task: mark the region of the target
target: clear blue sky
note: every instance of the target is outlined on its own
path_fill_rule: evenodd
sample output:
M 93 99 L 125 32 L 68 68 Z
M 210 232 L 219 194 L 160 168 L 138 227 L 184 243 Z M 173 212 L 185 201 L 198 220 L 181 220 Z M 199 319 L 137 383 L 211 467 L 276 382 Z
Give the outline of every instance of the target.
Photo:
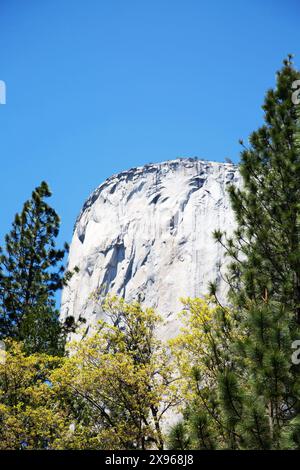
M 300 0 L 86 0 L 0 0 L 0 78 L 7 84 L 7 105 L 0 105 L 0 149 L 1 161 L 0 208 L 0 240 L 9 229 L 13 217 L 41 179 L 48 181 L 54 193 L 52 203 L 62 218 L 61 240 L 70 241 L 74 221 L 84 201 L 91 191 L 110 175 L 133 166 L 184 156 L 195 156 L 221 161 L 227 156 L 238 162 L 239 154 L 238 138 L 244 138 L 262 122 L 261 106 L 266 89 L 274 85 L 275 72 L 281 65 L 282 59 L 290 52 L 295 53 L 295 64 L 300 66 Z

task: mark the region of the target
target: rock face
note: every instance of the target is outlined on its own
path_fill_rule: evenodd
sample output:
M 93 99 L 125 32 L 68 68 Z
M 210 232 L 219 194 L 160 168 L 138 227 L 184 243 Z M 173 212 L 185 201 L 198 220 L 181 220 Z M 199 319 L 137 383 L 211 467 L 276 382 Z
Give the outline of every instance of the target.
M 104 296 L 108 293 L 115 293 L 129 300 L 138 299 L 148 306 L 153 306 L 167 321 L 161 332 L 165 337 L 171 337 L 178 332 L 179 322 L 177 315 L 181 308 L 180 297 L 193 296 L 203 296 L 207 291 L 208 281 L 214 281 L 218 276 L 217 264 L 223 259 L 222 248 L 212 240 L 212 231 L 218 228 L 233 231 L 234 219 L 226 189 L 229 183 L 240 185 L 240 177 L 236 166 L 226 163 L 209 162 L 195 159 L 177 159 L 157 164 L 151 164 L 129 170 L 109 178 L 93 192 L 84 205 L 76 223 L 69 255 L 69 269 L 78 266 L 80 273 L 74 275 L 69 285 L 63 290 L 61 318 L 72 315 L 77 320 L 80 316 L 86 319 L 88 329 L 101 315 L 101 306 L 90 297 L 97 290 Z M 220 290 L 224 295 L 225 285 L 220 278 Z

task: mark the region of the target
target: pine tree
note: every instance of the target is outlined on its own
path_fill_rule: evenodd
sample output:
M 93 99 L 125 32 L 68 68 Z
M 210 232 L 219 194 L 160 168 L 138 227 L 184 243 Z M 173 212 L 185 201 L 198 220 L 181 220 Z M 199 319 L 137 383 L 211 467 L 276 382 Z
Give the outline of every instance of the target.
M 60 220 L 54 209 L 44 201 L 51 196 L 47 183 L 43 182 L 33 191 L 31 199 L 25 202 L 22 212 L 16 215 L 10 233 L 5 236 L 5 249 L 0 251 L 0 339 L 8 337 L 24 341 L 28 351 L 34 351 L 53 352 L 61 349 L 61 330 L 55 305 L 55 293 L 62 287 L 64 280 L 64 270 L 62 262 L 68 247 L 65 245 L 64 249 L 56 249 L 55 240 L 59 232 Z
M 296 138 L 297 128 L 297 108 L 292 100 L 293 84 L 300 77 L 300 73 L 293 67 L 291 55 L 284 62 L 284 66 L 277 74 L 276 88 L 268 91 L 263 105 L 265 124 L 250 136 L 250 147 L 246 148 L 242 142 L 244 149 L 241 154 L 241 163 L 239 167 L 243 182 L 243 188 L 230 187 L 230 196 L 238 227 L 233 236 L 224 242 L 223 235 L 220 231 L 215 231 L 215 238 L 226 245 L 227 251 L 232 260 L 229 269 L 228 281 L 231 287 L 231 295 L 235 296 L 235 303 L 241 305 L 248 299 L 255 299 L 259 301 L 268 297 L 282 302 L 295 312 L 295 318 L 300 324 L 300 156 Z
M 193 367 L 184 367 L 183 371 L 187 376 L 187 382 L 194 392 L 187 395 L 189 408 L 196 410 L 184 428 L 193 430 L 193 420 L 208 413 L 211 427 L 199 427 L 209 432 L 201 433 L 202 442 L 197 443 L 199 448 L 210 445 L 210 438 L 217 448 L 242 449 L 259 449 L 300 448 L 299 430 L 300 402 L 300 368 L 291 358 L 293 340 L 300 338 L 300 139 L 300 113 L 292 98 L 294 82 L 300 78 L 300 73 L 294 69 L 290 55 L 284 62 L 283 68 L 277 73 L 276 88 L 267 92 L 263 108 L 265 115 L 265 124 L 250 136 L 250 147 L 242 151 L 240 169 L 243 183 L 241 188 L 231 186 L 230 193 L 232 206 L 236 217 L 237 228 L 231 238 L 218 230 L 214 235 L 216 240 L 223 245 L 230 260 L 227 270 L 230 310 L 222 307 L 217 297 L 216 285 L 211 285 L 211 294 L 220 312 L 224 311 L 225 315 L 217 315 L 205 305 L 193 300 L 189 321 L 189 329 L 181 341 L 192 363 L 198 366 L 201 373 L 192 375 Z
M 263 108 L 265 115 L 265 124 L 250 136 L 250 147 L 242 150 L 240 167 L 243 183 L 242 188 L 230 187 L 230 193 L 232 206 L 236 217 L 237 229 L 230 239 L 217 230 L 214 237 L 226 248 L 230 261 L 227 278 L 230 287 L 230 299 L 239 319 L 240 339 L 233 346 L 233 356 L 241 365 L 232 372 L 221 373 L 219 385 L 222 412 L 228 424 L 238 436 L 238 444 L 240 448 L 278 449 L 282 446 L 299 447 L 298 430 L 298 419 L 300 411 L 300 382 L 299 367 L 291 362 L 291 347 L 293 340 L 300 337 L 300 162 L 298 109 L 292 99 L 293 83 L 300 77 L 300 73 L 293 67 L 291 55 L 284 62 L 283 68 L 277 73 L 276 88 L 267 92 Z M 211 293 L 216 293 L 213 285 Z
M 184 422 L 180 421 L 174 425 L 171 429 L 168 438 L 168 448 L 174 450 L 188 450 L 189 448 L 189 442 L 190 440 L 187 432 L 184 425 Z

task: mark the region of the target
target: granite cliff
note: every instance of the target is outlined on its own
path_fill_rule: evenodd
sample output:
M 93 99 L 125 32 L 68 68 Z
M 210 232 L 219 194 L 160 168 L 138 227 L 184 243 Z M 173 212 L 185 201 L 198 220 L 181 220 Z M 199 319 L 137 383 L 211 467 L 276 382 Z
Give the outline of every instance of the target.
M 221 296 L 225 291 L 226 287 L 219 275 L 217 266 L 223 259 L 223 252 L 220 246 L 213 241 L 212 233 L 217 227 L 231 232 L 235 223 L 226 189 L 230 183 L 240 185 L 240 177 L 236 166 L 229 163 L 210 162 L 196 159 L 178 159 L 156 164 L 151 164 L 125 171 L 109 178 L 94 191 L 85 203 L 76 222 L 69 255 L 69 268 L 78 267 L 79 271 L 63 291 L 61 317 L 74 316 L 76 321 L 80 316 L 86 319 L 86 327 L 90 328 L 101 315 L 101 306 L 92 297 L 93 292 L 98 291 L 101 297 L 113 292 L 129 300 L 138 299 L 148 306 L 152 306 L 165 317 L 166 324 L 162 331 L 165 337 L 172 337 L 178 330 L 179 324 L 177 314 L 181 307 L 179 298 L 183 296 L 203 296 L 207 291 L 208 282 L 219 277 Z

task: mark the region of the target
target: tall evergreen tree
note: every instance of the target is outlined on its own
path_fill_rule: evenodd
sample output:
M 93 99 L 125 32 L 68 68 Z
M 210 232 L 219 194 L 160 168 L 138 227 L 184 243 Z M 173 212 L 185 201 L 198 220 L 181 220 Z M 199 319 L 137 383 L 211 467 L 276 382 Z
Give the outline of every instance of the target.
M 300 383 L 299 366 L 293 364 L 291 359 L 292 341 L 300 338 L 300 163 L 298 110 L 292 99 L 294 82 L 300 78 L 300 73 L 293 67 L 291 55 L 284 62 L 283 68 L 277 73 L 276 89 L 267 91 L 264 105 L 265 125 L 250 135 L 250 148 L 244 147 L 241 157 L 240 170 L 243 182 L 242 188 L 230 187 L 230 193 L 232 205 L 238 225 L 233 237 L 229 238 L 217 230 L 214 235 L 217 241 L 222 243 L 231 259 L 227 277 L 230 287 L 230 299 L 240 319 L 240 340 L 235 344 L 236 360 L 241 367 L 226 371 L 218 378 L 223 413 L 235 424 L 234 429 L 239 435 L 239 446 L 249 448 L 280 448 L 284 434 L 288 436 L 290 425 L 293 429 L 300 412 Z
M 10 233 L 5 236 L 5 249 L 0 249 L 0 338 L 10 337 L 19 340 L 23 340 L 28 350 L 33 351 L 57 352 L 60 348 L 61 330 L 55 305 L 55 293 L 62 287 L 64 280 L 64 270 L 62 261 L 68 248 L 67 244 L 63 249 L 56 249 L 55 240 L 59 232 L 60 220 L 54 209 L 44 201 L 52 195 L 46 182 L 42 182 L 33 192 L 31 199 L 25 202 L 22 212 L 16 215 Z
M 201 374 L 192 375 L 193 368 L 187 367 L 189 380 L 195 392 L 189 405 L 189 409 L 197 409 L 193 417 L 201 417 L 201 439 L 198 446 L 202 448 L 213 444 L 220 448 L 243 449 L 261 449 L 300 448 L 300 367 L 292 361 L 292 346 L 294 339 L 300 339 L 300 125 L 298 106 L 293 102 L 294 84 L 300 77 L 300 73 L 295 69 L 290 55 L 278 73 L 275 89 L 267 92 L 264 105 L 265 123 L 259 130 L 251 134 L 249 148 L 244 147 L 241 157 L 240 171 L 243 183 L 241 188 L 231 186 L 230 193 L 232 206 L 236 217 L 237 228 L 231 238 L 218 230 L 214 235 L 216 240 L 224 246 L 230 261 L 226 276 L 229 286 L 230 315 L 225 313 L 224 318 L 230 318 L 231 329 L 216 316 L 209 314 L 207 307 L 191 305 L 190 330 L 182 341 L 186 344 L 185 349 L 192 352 L 191 361 L 199 366 Z M 221 312 L 226 310 L 217 300 L 216 285 L 211 285 L 211 292 Z M 190 416 L 184 429 L 195 429 Z M 206 414 L 210 418 L 208 427 L 202 417 Z
M 269 298 L 282 302 L 294 311 L 296 321 L 300 324 L 300 155 L 296 137 L 297 133 L 297 107 L 292 101 L 293 83 L 300 78 L 300 73 L 293 67 L 291 55 L 284 62 L 283 68 L 278 72 L 276 88 L 268 91 L 263 105 L 265 124 L 249 136 L 250 147 L 246 148 L 242 142 L 244 149 L 241 154 L 241 163 L 239 167 L 243 182 L 242 188 L 230 186 L 230 196 L 238 227 L 233 236 L 225 241 L 228 254 L 232 260 L 230 265 L 228 278 L 234 302 L 242 305 L 248 299 L 260 301 Z M 223 234 L 219 231 L 215 231 L 215 238 L 224 244 Z

